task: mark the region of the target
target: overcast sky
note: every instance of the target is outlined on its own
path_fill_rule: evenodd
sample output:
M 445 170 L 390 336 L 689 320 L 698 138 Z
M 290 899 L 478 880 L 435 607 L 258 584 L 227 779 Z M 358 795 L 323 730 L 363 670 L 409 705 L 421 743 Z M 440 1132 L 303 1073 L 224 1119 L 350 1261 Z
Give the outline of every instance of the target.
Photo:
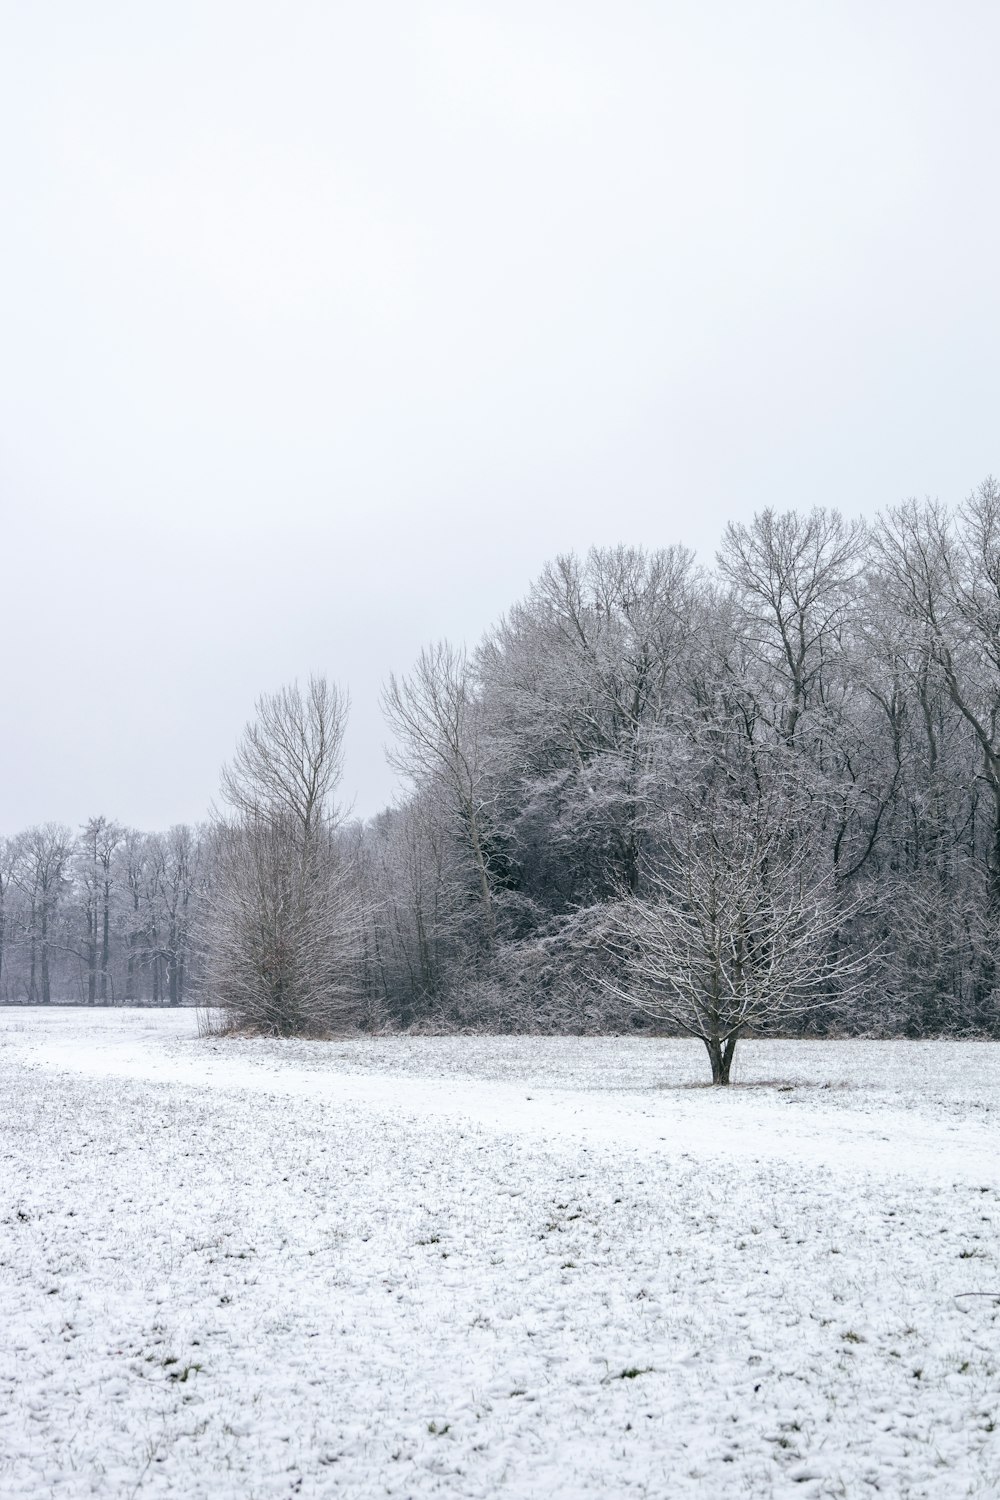
M 438 636 L 472 644 L 557 552 L 621 540 L 650 547 L 683 540 L 709 560 L 724 522 L 762 509 L 829 505 L 867 514 L 913 493 L 957 501 L 1000 463 L 1000 86 L 1000 7 L 993 3 L 725 3 L 624 0 L 474 4 L 204 0 L 157 5 L 0 0 L 0 576 L 4 625 L 0 708 L 0 832 L 102 812 L 149 829 L 202 817 L 257 693 L 324 670 L 353 696 L 345 792 L 368 815 L 393 796 L 377 699 L 381 681 Z

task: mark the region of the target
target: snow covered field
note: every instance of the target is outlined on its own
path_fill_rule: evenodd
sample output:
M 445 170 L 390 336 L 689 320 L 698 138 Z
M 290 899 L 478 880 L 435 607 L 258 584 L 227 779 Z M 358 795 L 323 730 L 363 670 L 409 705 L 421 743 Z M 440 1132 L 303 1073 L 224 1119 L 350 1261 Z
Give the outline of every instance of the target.
M 192 1013 L 10 1010 L 0 1011 L 0 1495 L 20 1500 L 97 1495 L 269 1500 L 273 1497 L 750 1497 L 994 1497 L 1000 1494 L 1000 1300 L 958 1294 L 1000 1290 L 1000 1051 L 987 1044 L 745 1043 L 730 1093 L 701 1088 L 708 1060 L 694 1044 L 631 1039 L 371 1039 L 323 1044 L 198 1040 Z

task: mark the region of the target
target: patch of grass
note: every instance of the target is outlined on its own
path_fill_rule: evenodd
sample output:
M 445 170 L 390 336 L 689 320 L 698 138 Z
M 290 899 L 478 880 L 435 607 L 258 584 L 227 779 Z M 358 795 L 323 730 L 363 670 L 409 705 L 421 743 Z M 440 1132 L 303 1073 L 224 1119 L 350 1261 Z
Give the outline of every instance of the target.
M 827 1081 L 800 1079 L 792 1082 L 776 1078 L 748 1080 L 731 1079 L 728 1089 L 735 1093 L 760 1090 L 779 1092 L 802 1090 L 830 1092 L 835 1091 L 839 1092 L 873 1090 L 875 1085 L 849 1080 Z M 678 1092 L 717 1089 L 710 1081 L 700 1080 L 678 1083 L 658 1083 L 653 1086 L 657 1092 Z

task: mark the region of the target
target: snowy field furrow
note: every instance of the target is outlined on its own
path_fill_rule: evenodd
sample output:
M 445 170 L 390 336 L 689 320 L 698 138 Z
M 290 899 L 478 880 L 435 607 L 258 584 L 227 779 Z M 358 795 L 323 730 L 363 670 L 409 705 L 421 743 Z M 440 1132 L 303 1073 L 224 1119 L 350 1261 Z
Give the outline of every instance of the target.
M 699 1088 L 707 1061 L 689 1044 L 632 1039 L 388 1038 L 317 1044 L 198 1039 L 192 1013 L 43 1011 L 0 1010 L 0 1495 L 27 1500 L 49 1496 L 348 1497 L 802 1496 L 995 1497 L 1000 1491 L 1000 1299 L 962 1293 L 1000 1291 L 999 1053 L 987 1044 L 747 1043 L 731 1093 Z

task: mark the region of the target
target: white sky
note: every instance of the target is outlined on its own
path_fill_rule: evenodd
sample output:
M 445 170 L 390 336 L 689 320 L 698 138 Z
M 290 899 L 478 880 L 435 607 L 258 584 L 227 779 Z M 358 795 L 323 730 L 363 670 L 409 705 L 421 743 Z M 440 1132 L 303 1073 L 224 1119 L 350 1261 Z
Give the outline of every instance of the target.
M 709 559 L 724 522 L 763 507 L 826 504 L 865 514 L 913 493 L 957 501 L 1000 463 L 1000 86 L 1000 7 L 993 3 L 669 3 L 429 3 L 176 0 L 169 6 L 0 0 L 0 578 L 5 642 L 0 710 L 0 831 L 102 812 L 148 828 L 202 817 L 257 693 L 320 670 L 349 687 L 354 702 L 345 791 L 367 815 L 393 795 L 377 701 L 381 681 L 437 636 L 472 643 L 557 551 L 622 540 L 650 547 L 683 540 Z

